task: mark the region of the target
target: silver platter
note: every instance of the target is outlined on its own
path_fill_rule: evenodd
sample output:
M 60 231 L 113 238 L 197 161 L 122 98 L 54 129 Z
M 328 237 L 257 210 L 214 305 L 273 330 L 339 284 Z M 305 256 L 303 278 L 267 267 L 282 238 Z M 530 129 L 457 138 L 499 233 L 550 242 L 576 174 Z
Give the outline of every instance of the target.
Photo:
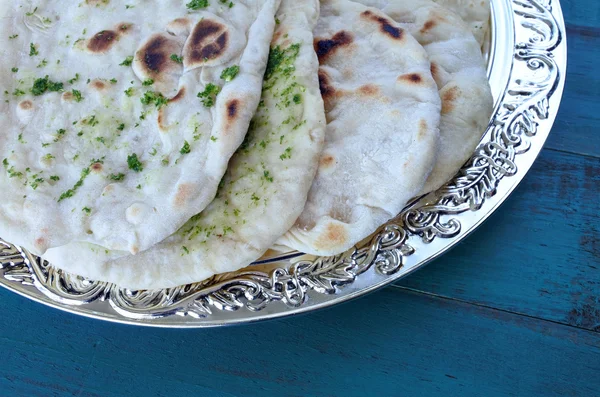
M 297 253 L 263 260 L 238 272 L 219 275 L 203 282 L 170 289 L 147 291 L 130 291 L 108 283 L 91 281 L 58 270 L 22 249 L 0 239 L 0 285 L 33 300 L 80 315 L 111 321 L 141 325 L 169 327 L 207 327 L 251 322 L 315 310 L 354 298 L 386 285 L 416 270 L 446 251 L 473 231 L 505 200 L 527 173 L 546 140 L 558 110 L 566 73 L 566 42 L 564 21 L 558 0 L 491 0 L 492 10 L 490 39 L 485 50 L 488 60 L 488 74 L 495 101 L 494 114 L 478 148 L 456 177 L 442 189 L 414 201 L 395 219 L 383 227 L 373 236 L 345 254 L 333 257 L 313 257 Z

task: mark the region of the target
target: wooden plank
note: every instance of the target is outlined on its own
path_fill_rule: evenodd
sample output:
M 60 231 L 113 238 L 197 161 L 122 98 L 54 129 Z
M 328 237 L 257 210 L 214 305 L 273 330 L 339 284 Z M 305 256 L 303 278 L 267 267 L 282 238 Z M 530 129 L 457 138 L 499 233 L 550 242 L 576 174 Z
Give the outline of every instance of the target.
M 596 71 L 596 66 L 600 60 L 598 52 L 589 50 L 595 48 L 600 48 L 600 29 L 596 27 L 589 27 L 567 24 L 568 61 L 566 85 L 558 116 L 545 147 L 600 157 L 600 134 L 596 132 L 600 121 L 600 114 L 598 110 L 600 106 L 600 76 Z M 596 8 L 600 8 L 600 2 L 596 2 Z
M 571 24 L 582 26 L 598 26 L 598 21 L 600 21 L 600 3 L 595 0 L 560 0 L 560 5 L 564 15 L 565 21 Z
M 486 223 L 456 248 L 425 268 L 400 281 L 399 285 L 466 301 L 552 320 L 593 330 L 600 331 L 600 159 L 544 150 L 530 172 L 512 196 Z
M 479 396 L 587 396 L 600 395 L 600 337 L 596 333 L 522 316 L 430 296 L 388 288 L 365 298 L 331 309 L 304 316 L 241 327 L 206 330 L 180 330 L 148 329 L 98 322 L 46 308 L 5 291 L 0 291 L 0 344 L 3 360 L 0 388 L 4 395 L 42 396 L 53 395 L 102 396 L 193 395 L 330 396 L 402 395 Z

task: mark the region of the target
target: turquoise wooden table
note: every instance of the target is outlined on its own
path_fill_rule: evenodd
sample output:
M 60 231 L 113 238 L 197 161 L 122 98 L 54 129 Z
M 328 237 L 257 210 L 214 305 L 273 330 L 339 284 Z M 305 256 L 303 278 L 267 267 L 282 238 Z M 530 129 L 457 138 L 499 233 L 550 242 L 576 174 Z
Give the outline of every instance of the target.
M 248 326 L 205 330 L 177 330 L 138 328 L 82 318 L 42 306 L 0 288 L 0 396 L 343 396 L 412 395 L 430 396 L 600 396 L 600 75 L 598 71 L 600 35 L 600 3 L 595 0 L 561 1 L 567 24 L 569 56 L 567 83 L 560 113 L 547 143 L 537 162 L 510 199 L 475 233 L 447 255 L 394 285 L 358 300 L 312 314 Z

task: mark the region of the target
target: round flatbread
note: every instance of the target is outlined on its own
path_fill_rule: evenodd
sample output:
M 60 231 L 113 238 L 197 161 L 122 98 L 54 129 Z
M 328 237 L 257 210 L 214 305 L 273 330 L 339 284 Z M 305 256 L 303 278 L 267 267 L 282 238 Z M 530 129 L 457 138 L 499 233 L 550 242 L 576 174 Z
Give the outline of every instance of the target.
M 421 193 L 426 193 L 437 189 L 452 177 L 472 154 L 486 129 L 492 112 L 493 101 L 484 63 L 478 44 L 469 29 L 456 14 L 430 0 L 356 0 L 360 3 L 379 8 L 412 34 L 425 49 L 431 62 L 431 70 L 438 87 L 442 103 L 440 127 L 440 143 L 436 157 L 436 163 Z
M 70 1 L 39 1 L 35 3 L 7 2 L 0 23 L 0 83 L 6 98 L 0 104 L 0 186 L 0 235 L 13 243 L 23 245 L 35 253 L 73 241 L 87 241 L 109 248 L 136 252 L 146 249 L 171 234 L 213 199 L 230 157 L 242 141 L 258 102 L 279 0 L 237 0 L 233 3 L 172 0 L 149 3 L 141 0 L 121 1 Z
M 344 251 L 373 232 L 380 225 L 400 212 L 407 201 L 421 190 L 434 164 L 439 135 L 440 99 L 430 71 L 430 64 L 425 51 L 411 34 L 378 10 L 345 0 L 321 1 L 321 16 L 315 31 L 315 46 L 320 62 L 319 76 L 321 92 L 325 102 L 327 126 L 324 150 L 318 171 L 303 212 L 292 229 L 278 241 L 278 245 L 317 255 L 333 255 Z
M 478 42 L 480 46 L 483 44 L 489 27 L 490 11 L 490 0 L 433 0 L 433 1 L 457 14 L 469 27 L 472 33 Z
M 111 281 L 128 288 L 141 289 L 170 287 L 202 280 L 215 274 L 240 269 L 258 258 L 274 243 L 276 239 L 293 225 L 303 207 L 316 170 L 324 139 L 325 116 L 317 78 L 318 61 L 312 46 L 312 30 L 320 13 L 318 0 L 283 0 L 277 15 L 278 24 L 273 40 L 260 103 L 244 142 L 232 158 L 215 200 L 200 214 L 194 217 L 175 234 L 148 250 L 133 256 L 117 251 L 107 251 L 95 245 L 78 243 L 48 250 L 46 258 L 55 266 L 93 279 Z

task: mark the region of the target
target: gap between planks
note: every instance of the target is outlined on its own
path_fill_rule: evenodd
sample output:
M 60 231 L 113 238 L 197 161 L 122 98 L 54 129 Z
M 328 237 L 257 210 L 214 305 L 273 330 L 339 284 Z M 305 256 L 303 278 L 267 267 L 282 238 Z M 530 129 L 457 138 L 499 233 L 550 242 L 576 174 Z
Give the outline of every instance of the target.
M 550 147 L 547 147 L 545 144 L 542 149 L 542 151 L 546 150 L 571 155 L 584 157 L 594 159 L 600 159 L 600 155 L 595 155 L 591 154 L 581 153 L 570 150 L 559 149 Z M 541 155 L 541 150 L 540 153 Z
M 390 284 L 384 288 L 389 289 L 397 289 L 403 291 L 408 291 L 414 293 L 423 295 L 442 300 L 450 301 L 496 311 L 520 316 L 535 320 L 542 321 L 568 327 L 582 331 L 587 331 L 596 334 L 600 334 L 600 331 L 596 331 L 591 329 L 580 327 L 567 323 L 549 319 L 520 312 L 509 310 L 475 302 L 438 294 L 417 289 L 394 284 Z

